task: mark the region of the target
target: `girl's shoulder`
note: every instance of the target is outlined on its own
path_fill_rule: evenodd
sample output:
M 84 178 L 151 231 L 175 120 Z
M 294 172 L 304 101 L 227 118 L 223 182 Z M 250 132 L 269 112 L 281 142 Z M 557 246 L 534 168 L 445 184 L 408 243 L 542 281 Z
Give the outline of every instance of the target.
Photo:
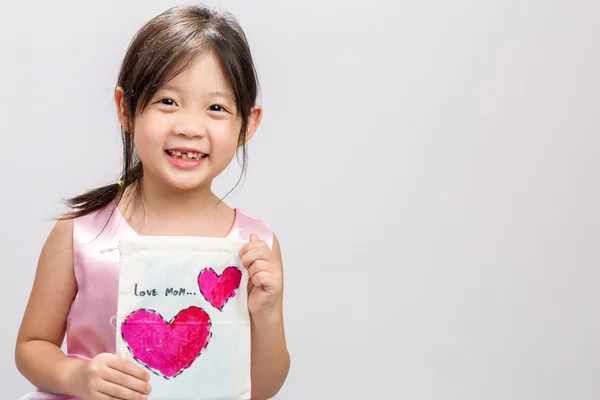
M 86 242 L 92 239 L 103 237 L 105 240 L 114 236 L 120 236 L 127 228 L 123 221 L 115 203 L 111 202 L 97 210 L 87 214 L 73 218 L 73 236 L 75 242 L 84 241 Z
M 235 222 L 230 235 L 231 236 L 237 237 L 243 240 L 249 240 L 251 234 L 254 233 L 262 240 L 264 240 L 272 249 L 273 241 L 273 233 L 270 225 L 266 221 L 239 208 L 235 208 L 236 213 Z

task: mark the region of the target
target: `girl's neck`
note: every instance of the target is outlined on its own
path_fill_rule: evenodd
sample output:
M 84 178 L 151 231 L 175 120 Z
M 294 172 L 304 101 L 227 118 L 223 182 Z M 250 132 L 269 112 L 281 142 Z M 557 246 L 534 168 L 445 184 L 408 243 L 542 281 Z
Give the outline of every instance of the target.
M 224 203 L 212 192 L 209 184 L 191 190 L 179 191 L 161 184 L 157 184 L 151 179 L 143 179 L 138 184 L 142 196 L 137 197 L 136 186 L 131 186 L 124 192 L 123 205 L 119 207 L 130 225 L 138 234 L 161 235 L 204 236 L 223 237 L 229 232 L 235 220 L 235 211 Z
M 177 190 L 154 181 L 143 177 L 139 184 L 144 215 L 165 218 L 176 218 L 178 219 L 188 217 L 192 218 L 199 215 L 214 215 L 224 203 L 220 203 L 218 198 L 212 191 L 210 183 L 188 190 Z M 127 197 L 134 201 L 128 201 L 132 206 L 136 209 L 140 199 L 134 199 L 134 194 L 132 190 Z

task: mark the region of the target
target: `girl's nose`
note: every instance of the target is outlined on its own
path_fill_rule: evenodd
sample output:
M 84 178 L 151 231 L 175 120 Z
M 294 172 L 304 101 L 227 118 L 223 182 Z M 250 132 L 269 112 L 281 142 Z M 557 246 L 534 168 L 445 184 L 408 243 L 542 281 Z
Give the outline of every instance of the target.
M 179 135 L 183 135 L 189 137 L 202 137 L 206 135 L 206 126 L 201 118 L 188 116 L 180 121 L 175 128 L 175 134 Z

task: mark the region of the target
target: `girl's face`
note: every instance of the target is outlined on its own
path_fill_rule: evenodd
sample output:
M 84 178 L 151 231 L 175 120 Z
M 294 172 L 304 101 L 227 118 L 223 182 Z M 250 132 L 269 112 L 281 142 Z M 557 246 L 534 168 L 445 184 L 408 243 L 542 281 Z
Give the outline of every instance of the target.
M 135 147 L 144 167 L 144 178 L 182 190 L 193 189 L 208 184 L 228 166 L 236 152 L 242 119 L 238 116 L 234 98 L 225 80 L 217 61 L 212 54 L 208 53 L 157 91 L 146 109 L 136 117 L 133 129 Z M 260 106 L 254 106 L 248 122 L 247 141 L 253 135 L 260 121 L 261 111 Z M 116 99 L 119 106 L 119 115 L 123 126 L 127 126 L 127 111 L 117 90 Z

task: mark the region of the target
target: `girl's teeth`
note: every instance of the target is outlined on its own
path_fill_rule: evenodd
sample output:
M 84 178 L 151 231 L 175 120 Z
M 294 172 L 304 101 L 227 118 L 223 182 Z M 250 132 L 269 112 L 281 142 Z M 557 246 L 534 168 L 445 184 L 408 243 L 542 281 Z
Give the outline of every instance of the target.
M 175 157 L 179 157 L 185 160 L 189 160 L 188 159 L 192 160 L 201 159 L 203 155 L 200 153 L 190 152 L 186 153 L 182 153 L 179 151 L 169 151 L 170 154 Z

